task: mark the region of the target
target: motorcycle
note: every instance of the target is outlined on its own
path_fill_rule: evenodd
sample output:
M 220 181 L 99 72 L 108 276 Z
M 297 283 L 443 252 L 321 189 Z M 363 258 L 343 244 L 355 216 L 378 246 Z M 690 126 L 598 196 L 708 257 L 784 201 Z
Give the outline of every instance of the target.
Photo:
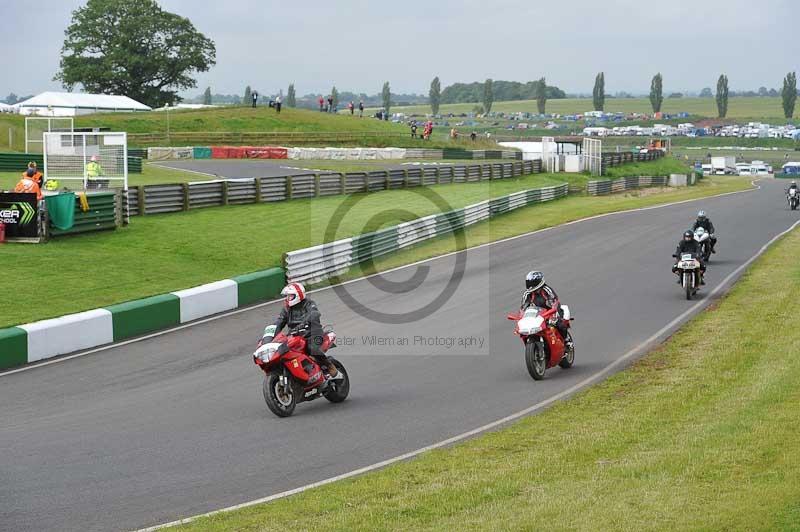
M 307 354 L 306 347 L 305 328 L 297 328 L 275 336 L 275 325 L 267 326 L 253 354 L 254 362 L 265 374 L 263 386 L 263 393 L 266 404 L 272 413 L 280 417 L 287 417 L 292 415 L 298 403 L 310 401 L 323 397 L 334 404 L 342 402 L 348 397 L 350 386 L 349 377 L 345 368 L 337 359 L 327 357 L 342 375 L 342 379 L 332 379 L 326 378 L 328 368 L 320 366 L 315 359 Z M 324 353 L 336 346 L 336 335 L 329 327 L 323 331 L 324 339 L 321 348 Z
M 570 368 L 574 363 L 575 354 L 574 345 L 570 331 L 567 331 L 566 338 L 562 338 L 556 327 L 559 319 L 558 308 L 546 309 L 530 306 L 523 312 L 507 315 L 507 319 L 517 322 L 514 331 L 520 338 L 525 348 L 525 362 L 529 373 L 534 380 L 543 380 L 546 370 L 557 365 L 564 369 Z M 573 319 L 568 306 L 560 305 L 563 312 L 563 319 L 569 329 Z
M 694 238 L 700 245 L 702 259 L 706 262 L 708 262 L 712 254 L 711 249 L 711 235 L 702 227 L 698 227 L 694 233 Z
M 787 190 L 787 201 L 791 210 L 797 210 L 798 206 L 800 206 L 800 192 L 796 189 L 792 188 Z
M 691 300 L 694 295 L 698 292 L 701 281 L 701 275 L 700 262 L 693 253 L 682 253 L 676 265 L 677 271 L 681 279 L 681 284 L 685 292 L 687 300 Z

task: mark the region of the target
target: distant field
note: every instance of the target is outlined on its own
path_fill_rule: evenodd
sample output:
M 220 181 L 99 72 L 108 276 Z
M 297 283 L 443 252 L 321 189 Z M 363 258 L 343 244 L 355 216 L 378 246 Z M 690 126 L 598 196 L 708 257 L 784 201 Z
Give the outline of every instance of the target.
M 736 97 L 729 100 L 728 118 L 738 119 L 771 120 L 776 123 L 785 122 L 780 98 Z M 678 98 L 664 100 L 662 111 L 666 113 L 686 112 L 692 115 L 707 117 L 717 117 L 717 111 L 714 98 Z M 642 113 L 653 113 L 649 100 L 645 98 L 607 98 L 605 104 L 605 112 Z M 565 115 L 582 113 L 593 110 L 592 99 L 562 99 L 547 101 L 547 112 Z M 493 112 L 526 112 L 537 113 L 536 100 L 507 102 L 495 102 L 492 107 Z M 470 113 L 477 103 L 443 104 L 440 109 L 440 114 L 455 113 Z M 430 113 L 430 106 L 394 107 L 395 112 L 423 114 Z

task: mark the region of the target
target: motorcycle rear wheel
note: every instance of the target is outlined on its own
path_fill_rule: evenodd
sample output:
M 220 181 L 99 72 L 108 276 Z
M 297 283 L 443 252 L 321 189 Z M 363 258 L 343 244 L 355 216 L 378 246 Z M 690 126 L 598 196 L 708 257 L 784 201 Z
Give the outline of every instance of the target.
M 332 362 L 344 378 L 339 380 L 330 380 L 328 383 L 328 387 L 323 394 L 326 399 L 333 403 L 341 403 L 346 399 L 349 393 L 350 385 L 349 376 L 343 365 L 337 360 L 331 358 Z
M 544 350 L 539 341 L 533 340 L 529 340 L 525 346 L 525 356 L 526 366 L 531 377 L 535 380 L 543 380 L 544 378 L 547 364 Z
M 263 387 L 263 391 L 265 402 L 272 413 L 279 417 L 288 417 L 292 415 L 297 404 L 297 388 L 290 383 L 290 389 L 287 393 L 280 384 L 280 375 L 276 373 L 271 373 L 265 376 Z

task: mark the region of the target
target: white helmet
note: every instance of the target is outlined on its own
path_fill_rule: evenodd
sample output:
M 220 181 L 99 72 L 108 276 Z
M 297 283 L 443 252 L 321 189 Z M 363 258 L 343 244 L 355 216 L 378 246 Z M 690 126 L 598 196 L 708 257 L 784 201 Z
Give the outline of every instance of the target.
M 284 302 L 289 307 L 293 306 L 304 300 L 306 296 L 304 288 L 302 284 L 297 282 L 288 284 L 281 292 L 281 295 L 285 297 Z

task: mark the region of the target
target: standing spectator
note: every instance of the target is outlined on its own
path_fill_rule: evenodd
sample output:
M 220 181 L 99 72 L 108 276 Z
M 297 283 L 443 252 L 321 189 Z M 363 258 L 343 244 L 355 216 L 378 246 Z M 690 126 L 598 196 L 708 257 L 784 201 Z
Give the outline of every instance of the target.
M 476 141 L 477 137 L 477 135 L 476 131 L 473 130 L 470 135 L 470 137 L 472 141 Z
M 276 112 L 279 114 L 281 111 L 282 99 L 280 95 L 278 95 L 275 100 L 275 104 Z
M 257 107 L 258 94 L 257 91 L 252 91 L 252 107 L 255 108 Z
M 360 100 L 359 107 L 359 117 L 362 118 L 363 118 L 364 109 L 364 105 L 363 100 Z
M 410 121 L 411 134 L 411 138 L 417 138 L 417 124 L 415 120 Z
M 323 96 L 320 96 L 318 101 L 319 105 L 319 108 L 320 112 L 324 112 L 324 104 L 325 100 L 324 100 Z
M 328 111 L 329 113 L 333 113 L 334 112 L 333 105 L 333 99 L 332 95 L 329 95 L 327 99 L 328 107 Z
M 351 102 L 347 105 L 352 117 L 354 114 L 355 106 L 353 101 L 350 101 Z
M 36 181 L 37 185 L 41 188 L 43 187 L 43 175 L 38 171 L 38 167 L 36 162 L 31 161 L 28 164 L 26 172 L 22 175 L 23 179 L 27 178 Z

